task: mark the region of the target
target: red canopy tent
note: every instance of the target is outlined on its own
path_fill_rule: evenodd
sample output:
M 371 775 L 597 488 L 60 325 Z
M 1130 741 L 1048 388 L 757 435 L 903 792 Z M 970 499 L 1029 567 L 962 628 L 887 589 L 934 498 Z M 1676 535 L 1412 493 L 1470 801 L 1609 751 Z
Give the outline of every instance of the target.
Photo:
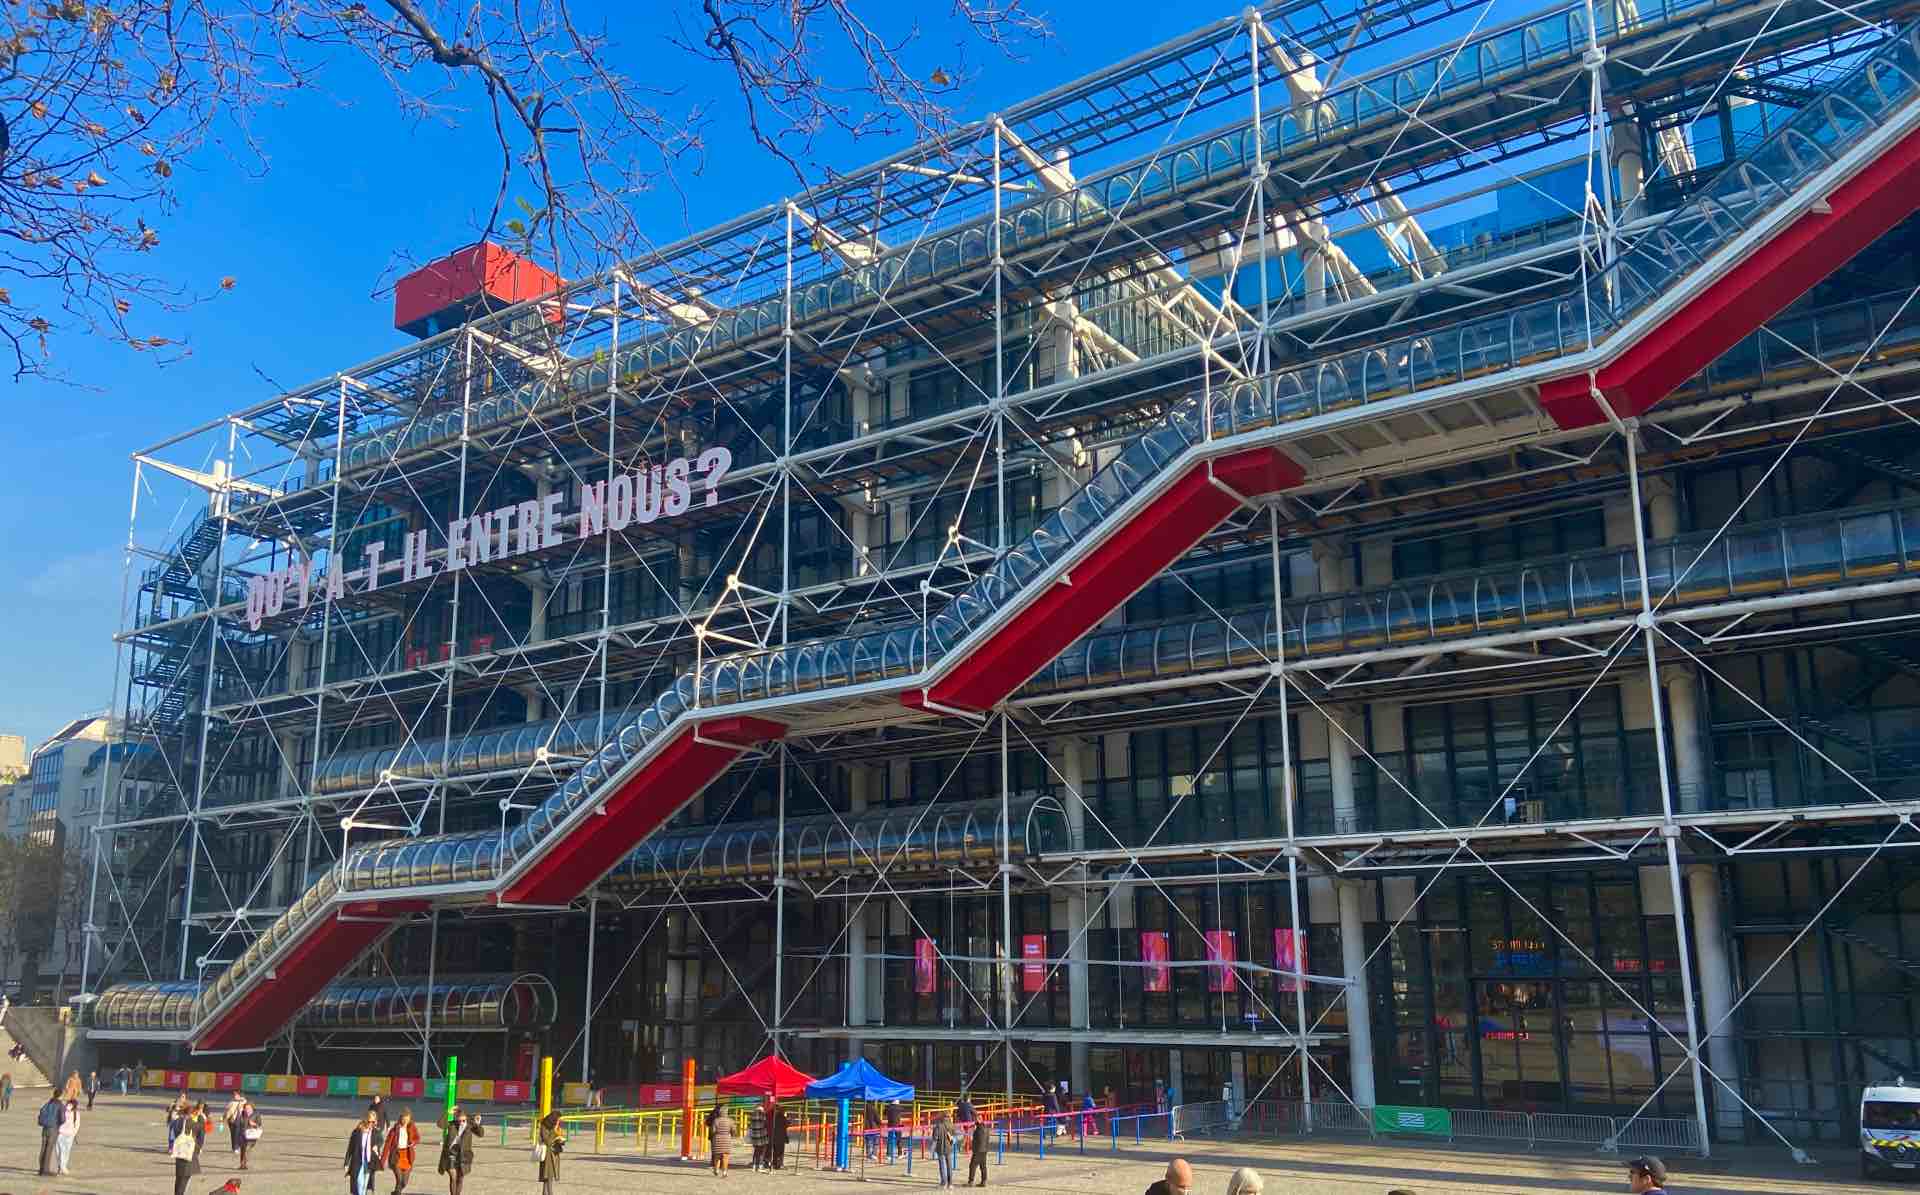
M 716 1094 L 723 1096 L 771 1096 L 782 1099 L 800 1096 L 813 1078 L 800 1071 L 778 1056 L 769 1055 L 736 1073 L 719 1078 L 716 1083 Z

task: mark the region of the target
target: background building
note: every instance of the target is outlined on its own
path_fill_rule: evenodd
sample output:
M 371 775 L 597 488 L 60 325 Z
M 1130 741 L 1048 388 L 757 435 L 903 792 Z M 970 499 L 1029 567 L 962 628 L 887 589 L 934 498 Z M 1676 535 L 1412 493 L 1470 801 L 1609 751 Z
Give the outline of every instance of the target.
M 811 1070 L 857 1050 L 919 1082 L 1260 1101 L 1601 1113 L 1756 1142 L 1849 1137 L 1860 1084 L 1920 1065 L 1911 935 L 1920 719 L 1920 436 L 1914 433 L 1920 60 L 1900 6 L 1578 5 L 1459 35 L 1462 6 L 1435 0 L 1375 21 L 1287 3 L 1228 18 L 983 122 L 568 287 L 497 245 L 468 247 L 399 284 L 394 323 L 423 340 L 138 453 L 130 606 L 120 640 L 130 751 L 105 758 L 101 792 L 141 786 L 105 827 L 85 961 L 99 1040 L 266 1052 L 262 1066 L 433 1068 L 448 1049 L 481 1074 L 523 1070 L 536 1050 L 609 1083 L 735 1068 L 774 1044 Z

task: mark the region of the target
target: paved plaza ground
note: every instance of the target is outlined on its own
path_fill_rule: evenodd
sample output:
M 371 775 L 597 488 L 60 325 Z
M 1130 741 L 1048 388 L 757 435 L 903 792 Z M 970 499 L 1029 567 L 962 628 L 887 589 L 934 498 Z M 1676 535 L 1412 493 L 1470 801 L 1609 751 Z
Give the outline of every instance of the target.
M 1196 1171 L 1195 1195 L 1223 1195 L 1232 1168 L 1249 1164 L 1264 1173 L 1267 1191 L 1381 1195 L 1397 1187 L 1426 1195 L 1445 1193 L 1625 1192 L 1625 1173 L 1617 1159 L 1578 1154 L 1512 1154 L 1445 1146 L 1312 1138 L 1269 1143 L 1194 1141 L 1176 1150 L 1143 1146 L 1079 1157 L 1012 1154 L 990 1172 L 993 1185 L 1032 1195 L 1134 1195 L 1163 1173 L 1166 1159 L 1177 1153 L 1190 1159 Z M 34 1114 L 45 1095 L 42 1089 L 18 1092 L 11 1110 L 0 1116 L 0 1195 L 171 1195 L 172 1164 L 164 1152 L 163 1095 L 104 1097 L 82 1127 L 69 1178 L 44 1180 L 34 1175 L 39 1137 Z M 740 1167 L 724 1182 L 710 1176 L 705 1166 L 625 1152 L 592 1155 L 591 1134 L 581 1133 L 565 1157 L 560 1195 L 712 1195 L 718 1187 L 733 1195 L 823 1195 L 934 1189 L 934 1167 L 916 1163 L 910 1178 L 899 1165 L 869 1167 L 866 1180 L 811 1169 L 768 1175 L 746 1170 L 747 1149 L 733 1155 Z M 210 1138 L 191 1195 L 208 1195 L 231 1176 L 242 1179 L 242 1195 L 342 1195 L 341 1155 L 358 1103 L 285 1100 L 261 1104 L 266 1134 L 247 1174 L 237 1174 L 223 1138 Z M 1844 1145 L 1826 1145 L 1819 1167 L 1800 1167 L 1758 1150 L 1708 1162 L 1672 1157 L 1672 1192 L 1760 1193 L 1890 1191 L 1905 1187 L 1860 1183 Z M 524 1135 L 516 1134 L 510 1146 L 489 1141 L 466 1188 L 467 1195 L 536 1195 L 538 1188 Z M 408 1194 L 445 1195 L 445 1180 L 433 1172 L 436 1131 L 423 1134 L 423 1165 Z M 377 1195 L 391 1195 L 390 1175 L 381 1174 Z

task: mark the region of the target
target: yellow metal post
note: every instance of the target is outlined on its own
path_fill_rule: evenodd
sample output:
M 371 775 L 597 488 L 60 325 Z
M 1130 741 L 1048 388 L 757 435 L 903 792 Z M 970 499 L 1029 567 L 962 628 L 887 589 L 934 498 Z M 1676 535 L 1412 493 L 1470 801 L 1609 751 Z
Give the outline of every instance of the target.
M 551 1056 L 543 1056 L 541 1060 L 538 1105 L 540 1118 L 543 1119 L 552 1111 L 553 1060 Z

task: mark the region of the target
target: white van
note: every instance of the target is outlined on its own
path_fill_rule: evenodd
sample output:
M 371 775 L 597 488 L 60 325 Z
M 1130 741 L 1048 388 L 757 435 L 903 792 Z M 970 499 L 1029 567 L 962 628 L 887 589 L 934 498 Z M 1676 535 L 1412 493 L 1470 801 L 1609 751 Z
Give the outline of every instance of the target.
M 1902 1077 L 1895 1085 L 1867 1087 L 1863 1092 L 1859 1116 L 1861 1174 L 1868 1178 L 1897 1173 L 1920 1171 L 1920 1087 L 1910 1087 Z

